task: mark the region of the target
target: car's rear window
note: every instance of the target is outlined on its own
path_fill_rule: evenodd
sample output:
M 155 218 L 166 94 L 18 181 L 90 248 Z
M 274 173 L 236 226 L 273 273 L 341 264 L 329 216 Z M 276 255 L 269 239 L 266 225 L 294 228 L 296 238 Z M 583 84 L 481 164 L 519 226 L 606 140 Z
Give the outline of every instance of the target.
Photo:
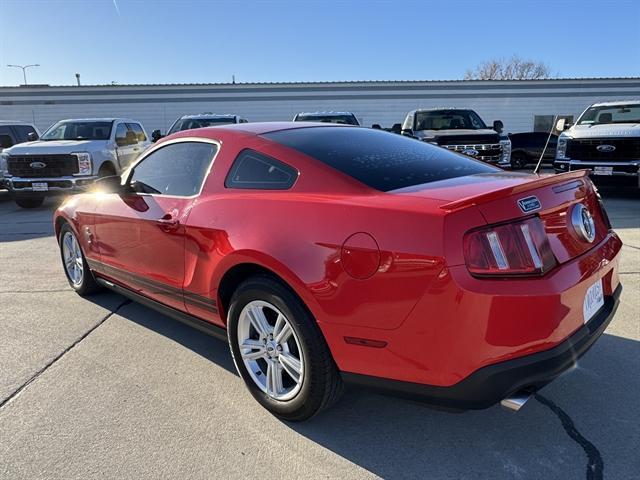
M 493 172 L 499 169 L 424 142 L 407 137 L 374 129 L 347 127 L 312 127 L 277 131 L 263 134 L 267 138 L 299 151 L 332 167 L 375 189 L 382 191 L 389 191 L 421 184 L 468 175 Z

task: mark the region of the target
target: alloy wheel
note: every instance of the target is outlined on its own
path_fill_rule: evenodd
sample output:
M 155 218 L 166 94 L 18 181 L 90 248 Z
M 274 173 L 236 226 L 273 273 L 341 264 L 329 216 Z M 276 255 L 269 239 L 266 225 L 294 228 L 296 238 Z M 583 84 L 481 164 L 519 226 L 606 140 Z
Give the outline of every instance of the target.
M 254 300 L 247 304 L 240 312 L 237 333 L 238 345 L 243 363 L 257 387 L 273 399 L 281 401 L 289 400 L 297 395 L 301 388 L 304 376 L 304 366 L 302 346 L 286 316 L 272 304 L 259 300 Z
M 77 240 L 74 234 L 68 231 L 64 233 L 62 240 L 62 250 L 65 269 L 68 276 L 75 287 L 82 285 L 84 271 L 82 253 Z

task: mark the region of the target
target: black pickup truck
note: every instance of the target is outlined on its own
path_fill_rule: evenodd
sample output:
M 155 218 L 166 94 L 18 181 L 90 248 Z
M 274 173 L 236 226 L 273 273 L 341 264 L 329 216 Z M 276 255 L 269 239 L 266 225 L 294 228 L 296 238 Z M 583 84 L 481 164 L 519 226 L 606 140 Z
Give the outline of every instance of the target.
M 548 144 L 543 157 L 542 164 L 553 164 L 555 158 L 558 136 L 554 134 L 549 135 L 547 132 L 522 132 L 508 135 L 512 143 L 511 160 L 511 164 L 512 168 L 517 169 L 524 168 L 529 165 L 537 164 L 548 140 Z
M 470 109 L 448 108 L 438 108 L 436 109 L 417 109 L 408 113 L 402 126 L 402 134 L 452 150 L 488 163 L 494 164 L 502 167 L 510 167 L 511 143 L 509 139 L 503 132 L 503 123 L 499 120 L 493 121 L 493 128 L 489 128 L 476 112 Z

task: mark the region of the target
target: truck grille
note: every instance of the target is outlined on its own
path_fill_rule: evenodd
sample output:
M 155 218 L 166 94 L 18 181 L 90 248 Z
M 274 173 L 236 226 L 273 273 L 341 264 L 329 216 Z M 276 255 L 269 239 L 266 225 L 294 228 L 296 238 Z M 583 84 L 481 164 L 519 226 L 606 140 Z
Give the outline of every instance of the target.
M 60 177 L 72 175 L 78 173 L 79 169 L 76 155 L 66 154 L 52 154 L 50 155 L 10 155 L 7 159 L 7 168 L 9 175 L 18 177 L 33 178 Z M 40 163 L 45 165 L 41 168 L 35 168 L 31 165 Z
M 625 161 L 640 159 L 640 138 L 624 138 L 608 139 L 568 139 L 567 146 L 566 157 L 571 159 L 582 160 Z M 601 151 L 597 149 L 600 145 L 605 145 L 615 147 L 613 151 Z
M 494 163 L 500 161 L 502 154 L 502 146 L 499 144 L 489 144 L 467 145 L 441 145 L 445 148 L 461 153 L 465 151 L 470 151 L 470 150 L 478 152 L 477 155 L 466 154 L 469 156 L 485 162 Z

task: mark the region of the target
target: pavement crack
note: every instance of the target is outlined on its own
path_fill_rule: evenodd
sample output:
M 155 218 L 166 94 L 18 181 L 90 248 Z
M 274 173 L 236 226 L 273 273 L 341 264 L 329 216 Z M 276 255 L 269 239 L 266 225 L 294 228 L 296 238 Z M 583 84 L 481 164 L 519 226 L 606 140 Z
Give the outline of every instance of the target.
M 586 476 L 587 480 L 601 480 L 603 476 L 604 465 L 601 454 L 595 445 L 585 438 L 578 430 L 570 416 L 561 408 L 551 400 L 538 393 L 534 395 L 537 401 L 551 410 L 559 419 L 565 431 L 573 441 L 574 441 L 583 449 L 587 456 L 588 460 L 586 472 Z
M 70 345 L 28 379 L 28 380 L 14 391 L 6 398 L 0 402 L 0 410 L 18 396 L 34 381 L 62 358 L 66 354 L 79 344 L 107 320 L 116 313 L 124 306 L 132 302 L 129 300 L 125 300 L 106 315 L 95 325 L 83 334 Z

